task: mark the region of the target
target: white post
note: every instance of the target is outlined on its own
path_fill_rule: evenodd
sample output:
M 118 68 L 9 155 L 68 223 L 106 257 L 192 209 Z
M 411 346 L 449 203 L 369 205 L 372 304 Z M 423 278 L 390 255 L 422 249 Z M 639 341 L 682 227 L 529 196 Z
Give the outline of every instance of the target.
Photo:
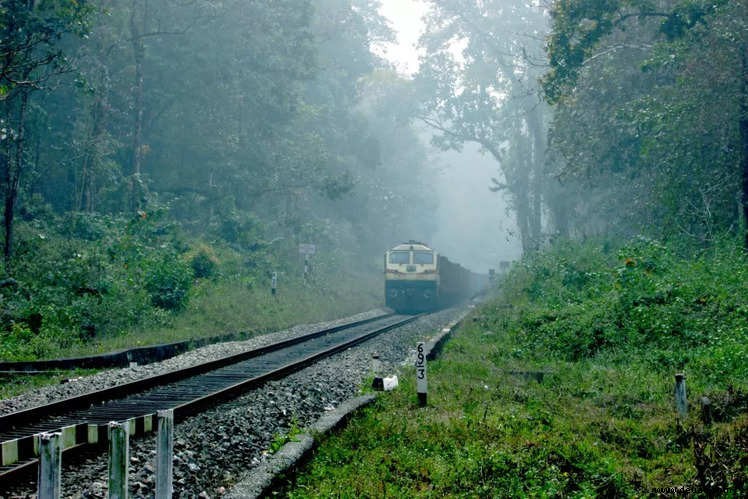
M 425 343 L 420 341 L 417 345 L 415 368 L 416 368 L 417 392 L 418 394 L 419 406 L 423 407 L 427 405 L 427 377 L 426 373 L 427 369 L 426 364 L 427 363 L 425 351 Z
M 129 455 L 128 423 L 119 423 L 114 421 L 109 423 L 108 427 L 109 445 L 109 462 L 108 469 L 109 473 L 108 496 L 109 499 L 127 499 L 128 495 L 128 477 Z
M 60 443 L 61 433 L 42 433 L 39 438 L 39 466 L 38 471 L 37 494 L 38 499 L 59 499 L 61 492 L 61 460 L 62 450 Z
M 173 428 L 174 422 L 173 409 L 159 410 L 158 412 L 157 457 L 156 458 L 156 499 L 171 499 L 173 490 L 172 476 L 173 468 Z
M 677 373 L 675 376 L 675 398 L 676 408 L 680 419 L 684 419 L 687 415 L 688 408 L 687 403 L 685 376 L 683 373 Z

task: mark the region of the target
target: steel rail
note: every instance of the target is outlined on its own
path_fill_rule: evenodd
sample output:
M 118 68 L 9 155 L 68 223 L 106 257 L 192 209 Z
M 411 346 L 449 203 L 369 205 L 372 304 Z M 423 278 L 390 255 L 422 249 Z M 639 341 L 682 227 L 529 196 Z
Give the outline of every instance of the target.
M 172 405 L 176 420 L 180 421 L 220 402 L 234 398 L 271 380 L 282 378 L 319 360 L 356 345 L 385 332 L 415 320 L 420 316 L 412 316 L 402 319 L 394 316 L 394 321 L 300 358 L 285 363 L 259 375 L 244 378 L 226 386 L 225 382 L 215 390 Z M 131 435 L 141 435 L 155 428 L 156 410 L 136 401 L 124 402 L 125 406 L 108 413 L 102 406 L 91 406 L 92 415 L 101 407 L 103 412 L 89 422 L 74 418 L 69 419 L 62 415 L 52 425 L 62 428 L 65 453 L 94 445 L 106 444 L 106 423 L 112 420 L 129 421 Z M 226 369 L 255 357 L 273 353 L 330 334 L 392 317 L 392 313 L 381 316 L 334 327 L 215 361 L 209 362 L 180 371 L 190 373 L 175 377 L 175 373 L 156 376 L 128 384 L 125 396 L 151 388 L 159 384 L 167 384 L 193 377 L 204 380 L 217 370 Z M 18 457 L 25 456 L 13 463 L 2 461 L 0 468 L 0 485 L 6 484 L 15 476 L 33 471 L 37 464 L 36 453 L 38 434 L 30 435 L 17 434 L 15 452 Z M 94 392 L 68 400 L 80 400 L 80 406 L 53 404 L 56 411 L 72 410 L 91 405 L 90 396 L 98 392 Z M 115 398 L 110 394 L 123 392 L 106 390 L 107 396 L 94 398 L 99 402 Z M 49 431 L 50 422 L 40 426 L 40 431 Z M 229 373 L 227 377 L 243 377 L 239 374 Z M 225 379 L 226 375 L 217 375 Z
M 212 405 L 217 401 L 230 399 L 259 386 L 271 380 L 279 379 L 310 365 L 324 358 L 357 345 L 385 332 L 416 320 L 421 315 L 414 315 L 356 337 L 351 340 L 333 346 L 327 349 L 319 351 L 298 360 L 289 363 L 264 374 L 242 381 L 213 393 L 203 398 L 195 399 L 174 408 L 175 419 L 179 421 L 198 412 L 204 407 Z
M 237 354 L 166 373 L 145 378 L 101 390 L 95 390 L 85 394 L 61 400 L 50 404 L 46 404 L 0 416 L 0 434 L 10 430 L 19 424 L 27 424 L 31 421 L 36 421 L 56 414 L 60 414 L 105 401 L 124 397 L 157 386 L 181 380 L 255 357 L 315 338 L 388 317 L 393 314 L 384 314 L 375 317 L 336 326 L 250 350 Z

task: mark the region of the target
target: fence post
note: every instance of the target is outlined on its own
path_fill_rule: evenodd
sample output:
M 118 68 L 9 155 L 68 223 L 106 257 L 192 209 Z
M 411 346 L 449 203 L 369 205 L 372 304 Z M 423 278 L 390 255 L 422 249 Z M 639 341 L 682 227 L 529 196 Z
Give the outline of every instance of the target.
M 157 447 L 156 468 L 156 499 L 171 499 L 173 490 L 172 476 L 173 468 L 173 428 L 174 422 L 173 409 L 159 410 L 157 414 L 158 422 Z
M 128 496 L 128 475 L 129 455 L 128 422 L 120 423 L 112 421 L 108 425 L 109 447 L 109 459 L 108 470 L 109 474 L 108 493 L 109 499 L 126 499 Z
M 688 410 L 686 390 L 685 376 L 682 372 L 675 374 L 675 400 L 677 412 L 680 419 L 684 419 L 687 415 Z
M 39 466 L 38 471 L 37 494 L 38 499 L 56 499 L 60 497 L 61 491 L 61 458 L 62 450 L 60 443 L 61 433 L 42 433 L 39 438 Z
M 711 425 L 713 417 L 712 418 L 711 401 L 708 397 L 704 396 L 700 398 L 701 412 L 701 418 L 704 424 L 707 426 Z

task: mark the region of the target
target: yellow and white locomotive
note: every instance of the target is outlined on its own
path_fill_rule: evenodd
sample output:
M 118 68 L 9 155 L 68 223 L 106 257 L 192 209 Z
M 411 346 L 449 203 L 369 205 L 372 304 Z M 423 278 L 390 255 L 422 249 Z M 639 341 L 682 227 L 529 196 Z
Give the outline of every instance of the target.
M 387 306 L 399 312 L 420 312 L 434 309 L 438 306 L 439 288 L 438 257 L 437 253 L 427 245 L 416 241 L 410 241 L 406 243 L 397 245 L 386 252 L 385 257 L 385 302 Z
M 473 296 L 488 285 L 488 276 L 474 273 L 438 254 L 426 244 L 412 240 L 406 243 L 397 245 L 385 252 L 385 304 L 399 313 L 415 313 L 433 310 L 454 305 Z

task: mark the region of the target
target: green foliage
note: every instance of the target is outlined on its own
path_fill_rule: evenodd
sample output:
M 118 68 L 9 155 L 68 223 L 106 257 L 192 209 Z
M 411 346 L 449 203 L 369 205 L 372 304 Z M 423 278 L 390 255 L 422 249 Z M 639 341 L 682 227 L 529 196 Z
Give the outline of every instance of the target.
M 171 256 L 168 255 L 146 263 L 145 280 L 145 285 L 153 305 L 168 310 L 180 310 L 186 305 L 189 291 L 192 285 L 193 275 L 192 267 Z
M 290 424 L 290 428 L 286 432 L 282 432 L 275 434 L 271 441 L 269 448 L 269 453 L 276 453 L 288 442 L 298 441 L 297 436 L 302 433 L 302 432 L 297 419 L 293 417 Z
M 676 2 L 672 11 L 664 11 L 645 0 L 612 0 L 606 1 L 575 0 L 568 2 L 555 2 L 551 11 L 553 22 L 553 29 L 548 45 L 548 50 L 551 68 L 543 78 L 543 85 L 546 95 L 552 103 L 571 93 L 576 84 L 582 67 L 600 46 L 601 42 L 617 29 L 626 30 L 626 23 L 638 20 L 643 23 L 648 18 L 658 19 L 658 30 L 671 39 L 681 37 L 698 24 L 707 24 L 707 18 L 727 2 L 723 0 L 717 1 L 687 0 Z
M 60 222 L 60 227 L 61 231 L 67 231 L 72 238 L 93 241 L 100 240 L 105 236 L 112 221 L 111 217 L 101 217 L 90 213 L 78 212 L 70 212 L 62 216 Z M 37 216 L 36 219 L 45 219 L 46 217 Z
M 216 272 L 217 262 L 214 256 L 210 255 L 206 250 L 200 250 L 197 254 L 192 257 L 190 261 L 190 265 L 192 269 L 194 277 L 199 278 L 208 278 L 213 276 Z
M 264 227 L 257 217 L 250 213 L 237 212 L 236 210 L 231 210 L 222 216 L 215 230 L 215 234 L 224 240 L 246 250 L 252 251 L 256 251 L 262 248 L 264 244 Z
M 574 361 L 599 355 L 625 356 L 633 354 L 653 364 L 674 369 L 697 368 L 710 379 L 726 381 L 732 376 L 747 376 L 745 343 L 748 338 L 746 271 L 746 257 L 734 243 L 728 242 L 690 258 L 679 257 L 672 250 L 651 240 L 639 239 L 619 249 L 615 258 L 594 245 L 567 245 L 537 256 L 514 268 L 503 285 L 509 303 L 526 305 L 508 327 L 515 335 L 522 351 L 539 356 L 551 355 Z
M 63 349 L 104 337 L 116 335 L 124 330 L 147 324 L 161 324 L 165 317 L 152 306 L 174 309 L 184 305 L 192 277 L 190 267 L 176 256 L 184 245 L 169 225 L 158 221 L 158 216 L 137 222 L 106 216 L 83 215 L 19 224 L 15 260 L 15 279 L 0 289 L 2 300 L 2 326 L 7 335 L 3 357 L 12 359 L 44 357 Z M 27 325 L 34 335 L 30 343 L 18 328 L 19 324 Z M 188 276 L 187 280 L 181 277 L 182 272 Z
M 0 344 L 0 352 L 3 358 L 11 360 L 28 356 L 34 357 L 44 354 L 43 348 L 43 344 L 36 340 L 36 336 L 26 324 L 22 323 L 12 323 L 9 331 L 2 333 L 2 341 Z
M 736 191 L 745 199 L 745 162 L 744 105 L 746 97 L 743 56 L 748 42 L 745 27 L 748 21 L 746 0 L 707 2 L 699 0 L 680 0 L 661 5 L 639 0 L 619 0 L 602 2 L 576 1 L 554 3 L 552 10 L 553 23 L 547 50 L 551 67 L 542 80 L 546 96 L 556 106 L 550 133 L 553 149 L 559 153 L 557 172 L 565 181 L 567 196 L 573 196 L 576 188 L 586 190 L 585 201 L 577 201 L 572 223 L 580 233 L 628 237 L 643 233 L 659 239 L 680 239 L 697 248 L 710 244 L 725 231 L 739 232 L 741 214 L 735 203 Z
M 154 329 L 165 339 L 177 335 L 201 335 L 248 327 L 267 328 L 311 317 L 328 317 L 379 303 L 379 283 L 361 291 L 352 275 L 339 276 L 341 267 L 350 263 L 366 271 L 356 277 L 370 283 L 373 273 L 367 262 L 379 246 L 407 227 L 393 221 L 413 205 L 431 215 L 434 200 L 422 186 L 425 176 L 412 174 L 428 161 L 404 115 L 400 90 L 409 83 L 392 72 L 371 92 L 360 87 L 380 61 L 370 50 L 369 33 L 383 40 L 392 36 L 373 2 L 286 0 L 262 2 L 196 0 L 187 5 L 73 1 L 33 2 L 10 0 L 0 6 L 0 31 L 6 30 L 0 83 L 3 99 L 2 136 L 20 141 L 1 140 L 0 163 L 8 163 L 7 187 L 17 189 L 15 251 L 3 270 L 15 280 L 0 288 L 0 331 L 9 335 L 5 358 L 34 358 L 21 325 L 49 347 L 45 356 L 73 350 L 89 351 L 150 341 Z M 316 243 L 324 255 L 314 256 L 311 278 L 301 281 L 297 248 L 300 242 Z M 268 274 L 275 269 L 281 274 L 277 302 L 267 301 Z M 180 83 L 171 76 L 189 69 L 194 76 Z M 45 84 L 53 71 L 65 69 L 52 87 Z M 29 69 L 31 63 L 47 61 L 48 55 L 56 64 Z M 218 75 L 219 86 L 203 85 Z M 81 40 L 67 34 L 87 34 Z
M 62 357 L 140 345 L 224 334 L 231 331 L 276 329 L 301 321 L 321 320 L 370 308 L 381 301 L 379 267 L 361 268 L 360 261 L 356 260 L 358 271 L 340 275 L 340 265 L 349 265 L 348 260 L 334 252 L 314 256 L 312 277 L 304 281 L 295 244 L 276 245 L 277 254 L 271 256 L 262 244 L 250 249 L 218 239 L 187 243 L 179 227 L 161 212 L 155 211 L 128 218 L 100 215 L 69 216 L 19 223 L 14 278 L 0 280 L 0 360 L 26 360 L 44 357 Z M 279 271 L 279 295 L 270 297 L 268 273 L 272 268 Z
M 92 6 L 85 0 L 66 0 L 58 2 L 47 2 L 31 3 L 19 0 L 7 0 L 0 9 L 0 30 L 2 30 L 3 60 L 0 64 L 0 85 L 4 89 L 3 93 L 7 94 L 19 88 L 36 86 L 44 78 L 37 72 L 59 70 L 64 67 L 65 57 L 58 44 L 63 35 L 72 34 L 83 36 L 88 32 Z

